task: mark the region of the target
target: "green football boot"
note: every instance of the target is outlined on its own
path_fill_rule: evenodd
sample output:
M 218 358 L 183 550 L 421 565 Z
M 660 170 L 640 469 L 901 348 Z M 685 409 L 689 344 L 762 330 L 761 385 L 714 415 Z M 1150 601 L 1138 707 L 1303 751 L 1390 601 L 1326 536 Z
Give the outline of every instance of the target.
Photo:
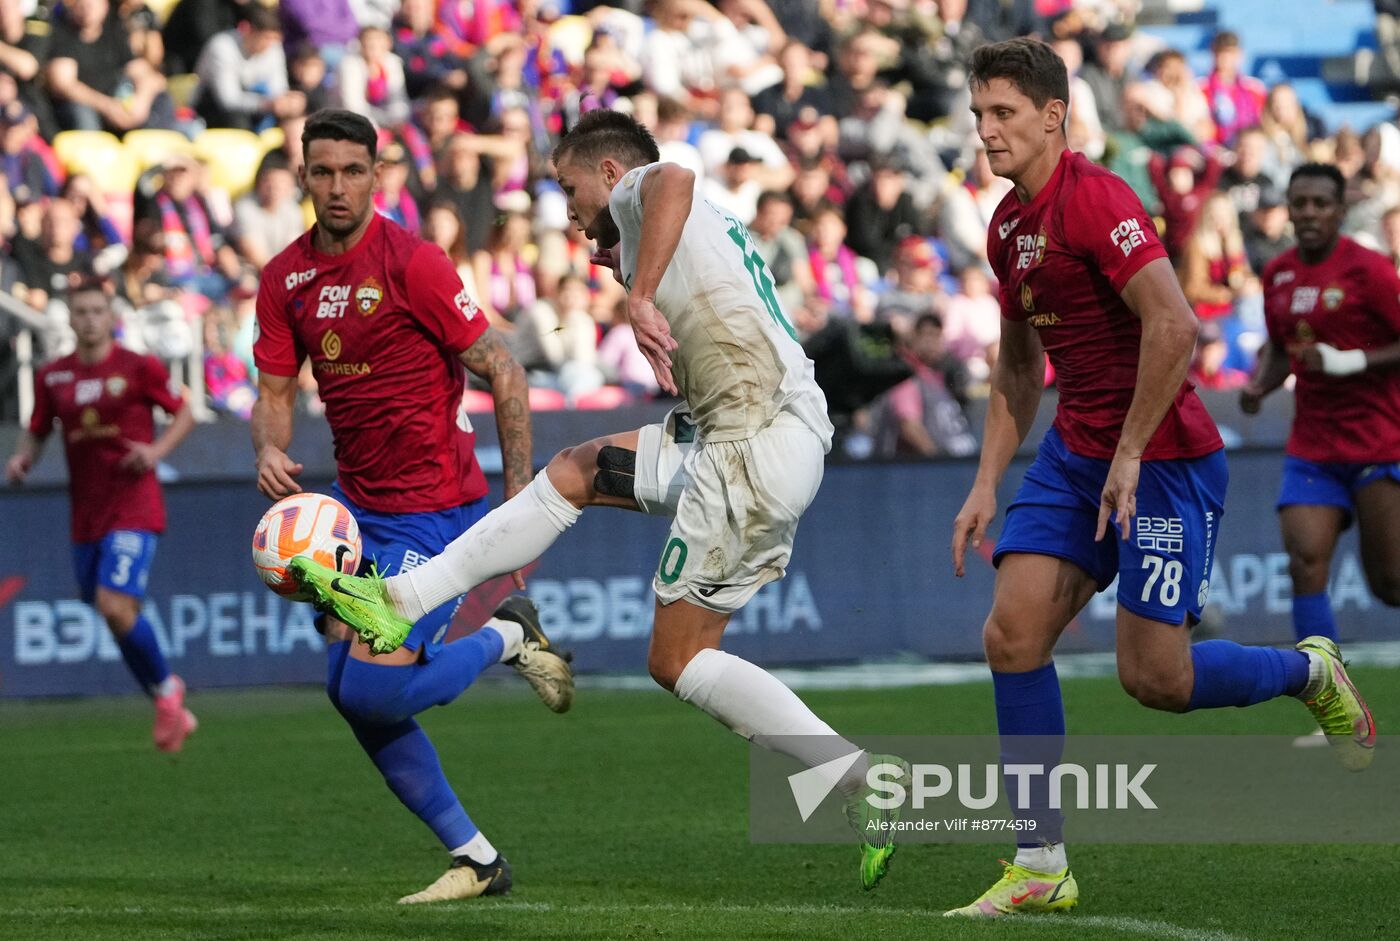
M 288 572 L 313 596 L 311 602 L 316 609 L 341 621 L 355 631 L 375 655 L 393 652 L 403 645 L 413 625 L 395 610 L 385 588 L 384 579 L 374 572 L 367 576 L 351 576 L 320 564 L 305 556 L 298 556 L 288 563 Z

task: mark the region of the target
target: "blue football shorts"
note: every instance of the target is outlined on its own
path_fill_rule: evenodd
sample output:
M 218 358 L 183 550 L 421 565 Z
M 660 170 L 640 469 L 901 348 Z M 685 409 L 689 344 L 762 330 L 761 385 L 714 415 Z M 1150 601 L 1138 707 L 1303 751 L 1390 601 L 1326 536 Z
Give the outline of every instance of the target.
M 149 574 L 158 543 L 158 537 L 154 532 L 142 530 L 116 530 L 97 541 L 73 544 L 73 563 L 82 601 L 92 604 L 98 586 L 141 599 L 145 596 Z
M 993 556 L 995 565 L 1008 553 L 1040 554 L 1065 559 L 1077 565 L 1094 579 L 1100 592 L 1118 578 L 1117 602 L 1136 615 L 1168 624 L 1198 621 L 1206 600 L 1229 474 L 1222 450 L 1198 458 L 1142 462 L 1136 500 L 1136 514 L 1128 541 L 1111 525 L 1102 542 L 1094 542 L 1101 494 L 1111 461 L 1071 453 L 1053 426 L 1047 433 L 1010 508 Z
M 1373 464 L 1334 462 L 1318 463 L 1290 455 L 1285 455 L 1283 476 L 1277 509 L 1295 505 L 1321 505 L 1338 507 L 1346 513 L 1345 527 L 1350 525 L 1355 507 L 1354 495 L 1361 488 L 1377 480 L 1388 479 L 1400 482 L 1400 462 Z
M 431 512 L 390 514 L 361 508 L 349 499 L 337 483 L 332 486 L 332 495 L 350 510 L 358 523 L 363 547 L 362 561 L 358 574 L 367 574 L 373 564 L 383 576 L 397 575 L 414 568 L 441 552 L 445 547 L 482 518 L 488 510 L 487 497 L 457 507 Z M 403 646 L 411 650 L 423 649 L 425 659 L 431 659 L 440 649 L 454 615 L 462 599 L 459 597 L 438 607 L 416 622 Z

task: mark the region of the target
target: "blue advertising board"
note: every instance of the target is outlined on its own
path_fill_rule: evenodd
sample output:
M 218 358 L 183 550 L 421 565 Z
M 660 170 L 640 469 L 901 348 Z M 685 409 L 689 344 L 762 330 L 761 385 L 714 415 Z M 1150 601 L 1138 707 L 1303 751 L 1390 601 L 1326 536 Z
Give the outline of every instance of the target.
M 735 619 L 725 643 L 736 653 L 766 665 L 833 663 L 913 655 L 964 660 L 981 658 L 980 633 L 995 579 L 988 547 L 970 562 L 966 578 L 954 579 L 948 550 L 951 526 L 976 469 L 968 462 L 831 466 L 816 502 L 804 517 L 787 578 L 764 589 Z M 155 558 L 146 610 L 175 666 L 193 688 L 321 681 L 325 667 L 311 607 L 283 600 L 262 587 L 250 563 L 250 534 L 267 504 L 248 481 L 179 483 L 166 487 L 170 526 Z M 71 695 L 135 691 L 103 623 L 78 597 L 71 571 L 66 492 L 51 487 L 0 493 L 0 697 Z M 614 510 L 591 510 L 528 572 L 528 588 L 553 636 L 576 651 L 575 667 L 584 672 L 642 672 L 653 610 L 650 581 L 664 540 L 666 521 Z M 1273 504 L 1282 465 L 1279 452 L 1240 451 L 1230 454 L 1232 480 L 1210 594 L 1226 636 L 1253 643 L 1282 643 L 1291 638 L 1287 560 L 1280 543 Z M 1400 614 L 1377 603 L 1365 588 L 1354 529 L 1343 536 L 1334 564 L 1332 594 L 1344 640 L 1388 640 L 1400 635 Z M 1114 641 L 1112 590 L 1096 597 L 1065 634 L 1060 650 L 1110 650 Z M 504 578 L 478 589 L 457 614 L 456 633 L 474 629 L 511 588 Z M 1004 508 L 1026 463 L 1018 459 L 1000 496 Z

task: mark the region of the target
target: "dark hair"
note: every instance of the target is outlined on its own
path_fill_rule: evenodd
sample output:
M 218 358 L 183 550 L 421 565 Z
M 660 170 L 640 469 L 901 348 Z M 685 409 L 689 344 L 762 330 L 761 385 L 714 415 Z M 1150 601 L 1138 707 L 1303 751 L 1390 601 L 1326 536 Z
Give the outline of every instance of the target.
M 973 51 L 969 81 L 971 86 L 986 85 L 994 78 L 1006 79 L 1020 92 L 1029 98 L 1037 109 L 1043 108 L 1049 100 L 1059 100 L 1069 105 L 1069 86 L 1066 65 L 1047 43 L 1028 38 L 1015 38 L 1004 42 L 980 46 Z
M 111 298 L 105 281 L 94 273 L 90 271 L 84 271 L 76 274 L 76 279 L 64 292 L 65 302 L 70 303 L 79 294 L 94 292 L 101 294 L 109 307 Z
M 362 144 L 367 150 L 372 163 L 377 157 L 378 134 L 373 124 L 366 118 L 351 111 L 339 109 L 323 109 L 315 112 L 306 119 L 301 138 L 302 142 L 303 160 L 307 159 L 310 143 L 316 140 L 347 141 Z
M 1301 178 L 1319 178 L 1331 180 L 1335 185 L 1338 203 L 1345 202 L 1346 178 L 1338 167 L 1332 164 L 1316 162 L 1310 162 L 1301 165 L 1294 169 L 1289 180 L 1288 189 L 1291 190 L 1294 182 Z
M 555 167 L 571 159 L 589 165 L 596 165 L 606 158 L 611 157 L 630 168 L 657 162 L 660 158 L 658 147 L 651 133 L 630 115 L 606 109 L 598 109 L 584 114 L 574 126 L 562 136 L 553 153 Z
M 780 202 L 793 209 L 794 204 L 792 198 L 787 192 L 778 190 L 766 190 L 759 195 L 756 205 L 756 209 L 760 210 L 766 205 L 771 202 Z
M 929 312 L 923 314 L 916 319 L 914 326 L 914 332 L 918 332 L 926 328 L 931 327 L 942 330 L 944 326 L 943 320 L 937 313 Z
M 1212 52 L 1217 52 L 1231 48 L 1238 48 L 1240 45 L 1240 40 L 1238 34 L 1229 30 L 1221 30 L 1214 35 L 1210 47 Z
M 263 156 L 255 175 L 255 180 L 260 181 L 267 173 L 280 170 L 292 172 L 290 160 L 283 150 L 270 150 Z
M 278 8 L 260 3 L 249 3 L 244 6 L 241 18 L 253 31 L 275 31 L 281 33 L 283 28 Z

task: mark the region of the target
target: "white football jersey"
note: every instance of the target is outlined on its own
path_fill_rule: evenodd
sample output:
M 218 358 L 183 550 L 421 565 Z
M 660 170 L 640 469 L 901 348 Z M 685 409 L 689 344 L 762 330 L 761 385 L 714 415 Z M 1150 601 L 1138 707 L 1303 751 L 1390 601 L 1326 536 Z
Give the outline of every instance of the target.
M 696 186 L 690 213 L 675 253 L 658 286 L 654 300 L 679 347 L 672 354 L 674 378 L 704 441 L 732 441 L 751 438 L 783 411 L 797 416 L 822 439 L 828 451 L 833 432 L 824 395 L 814 380 L 813 366 L 799 343 L 791 320 L 777 299 L 772 279 L 745 226 L 703 197 Z M 641 181 L 658 163 L 631 169 L 613 188 L 608 206 L 620 232 L 620 267 L 629 291 L 636 271 L 643 216 Z

